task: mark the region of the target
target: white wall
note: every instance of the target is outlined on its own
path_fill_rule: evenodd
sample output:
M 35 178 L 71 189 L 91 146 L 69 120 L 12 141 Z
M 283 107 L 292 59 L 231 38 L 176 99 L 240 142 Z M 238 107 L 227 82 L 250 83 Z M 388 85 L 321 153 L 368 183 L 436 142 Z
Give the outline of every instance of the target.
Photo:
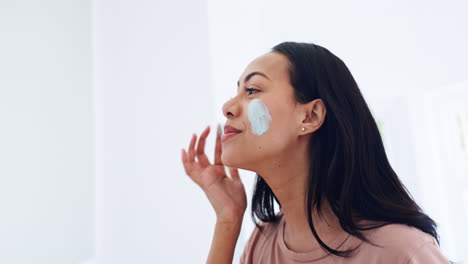
M 461 121 L 468 125 L 468 81 L 451 85 L 447 85 L 420 95 L 412 95 L 412 103 L 410 107 L 410 120 L 414 129 L 411 138 L 415 151 L 414 161 L 417 171 L 415 175 L 417 180 L 420 194 L 420 200 L 425 208 L 438 223 L 441 237 L 441 245 L 444 251 L 454 260 L 468 260 L 468 245 L 467 241 L 468 231 L 468 180 L 468 127 L 460 129 Z
M 94 252 L 93 173 L 93 103 L 90 28 L 90 1 L 52 0 L 34 1 L 22 0 L 18 1 L 0 1 L 0 263 L 14 263 L 21 264 L 40 263 L 49 264 L 78 263 L 92 256 Z
M 212 111 L 212 98 L 210 80 L 208 24 L 204 2 L 197 1 L 170 2 L 166 1 L 118 1 L 103 0 L 95 2 L 93 18 L 94 32 L 96 77 L 95 81 L 96 97 L 97 187 L 97 262 L 114 264 L 123 263 L 204 263 L 209 250 L 215 219 L 211 208 L 204 194 L 184 173 L 180 157 L 182 147 L 187 149 L 192 132 L 199 134 L 208 125 L 212 125 L 212 131 L 216 131 Z M 211 154 L 213 144 L 207 144 L 207 152 Z

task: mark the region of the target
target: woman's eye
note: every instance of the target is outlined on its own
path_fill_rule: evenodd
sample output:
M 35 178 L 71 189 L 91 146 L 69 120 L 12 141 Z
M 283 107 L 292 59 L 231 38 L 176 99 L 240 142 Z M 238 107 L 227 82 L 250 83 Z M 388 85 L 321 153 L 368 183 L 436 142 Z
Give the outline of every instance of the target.
M 258 92 L 260 90 L 256 89 L 250 88 L 245 88 L 245 89 L 248 93 L 248 95 L 251 95 L 250 91 L 254 91 Z

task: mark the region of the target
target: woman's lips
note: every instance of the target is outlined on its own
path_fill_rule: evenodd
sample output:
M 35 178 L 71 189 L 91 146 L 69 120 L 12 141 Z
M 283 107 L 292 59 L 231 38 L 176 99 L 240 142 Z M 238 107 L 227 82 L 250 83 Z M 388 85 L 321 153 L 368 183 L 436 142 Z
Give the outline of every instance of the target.
M 222 143 L 231 138 L 241 133 L 242 132 L 235 132 L 237 133 L 231 132 L 229 133 L 225 133 L 227 134 L 222 135 L 221 140 Z

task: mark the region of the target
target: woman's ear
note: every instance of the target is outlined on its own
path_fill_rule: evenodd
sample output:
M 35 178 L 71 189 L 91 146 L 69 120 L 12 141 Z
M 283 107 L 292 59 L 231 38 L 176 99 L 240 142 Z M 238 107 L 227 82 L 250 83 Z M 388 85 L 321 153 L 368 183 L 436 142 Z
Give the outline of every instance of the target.
M 322 125 L 325 119 L 326 113 L 326 109 L 325 105 L 321 99 L 316 99 L 306 104 L 302 105 L 303 108 L 301 114 L 301 122 L 299 130 L 300 135 L 304 135 L 313 132 L 319 129 Z

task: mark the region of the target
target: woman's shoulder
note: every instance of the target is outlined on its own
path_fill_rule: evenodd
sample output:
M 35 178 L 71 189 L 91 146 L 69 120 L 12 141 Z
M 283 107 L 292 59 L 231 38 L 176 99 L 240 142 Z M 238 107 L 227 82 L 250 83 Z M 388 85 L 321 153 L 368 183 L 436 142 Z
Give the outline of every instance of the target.
M 420 245 L 426 243 L 438 244 L 433 236 L 413 226 L 405 224 L 394 223 L 390 223 L 374 229 L 363 231 L 365 233 L 366 237 L 373 241 L 389 246 L 402 247 L 409 248 L 413 245 Z
M 361 231 L 363 234 L 370 242 L 376 244 L 362 243 L 362 249 L 368 257 L 374 255 L 384 259 L 396 259 L 403 260 L 394 263 L 448 263 L 441 252 L 436 239 L 431 235 L 415 227 L 404 224 L 391 223 L 369 230 Z M 443 262 L 434 262 L 434 260 L 439 261 Z M 423 262 L 427 260 L 431 262 Z

